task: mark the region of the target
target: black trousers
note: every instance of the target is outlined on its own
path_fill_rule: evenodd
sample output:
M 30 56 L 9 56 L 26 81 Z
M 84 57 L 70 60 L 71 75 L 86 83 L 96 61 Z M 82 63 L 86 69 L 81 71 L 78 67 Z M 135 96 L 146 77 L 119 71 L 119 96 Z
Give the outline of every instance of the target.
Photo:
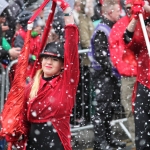
M 136 150 L 150 150 L 150 89 L 149 89 L 140 83 L 138 83 L 136 96 L 135 103 L 134 111 L 135 127 L 135 136 Z
M 27 144 L 27 146 L 26 150 L 64 150 L 64 148 L 57 133 L 51 124 L 43 123 L 32 123 L 31 126 L 30 130 L 29 137 Z
M 84 118 L 85 123 L 89 123 L 90 121 L 90 72 L 88 66 L 84 66 L 80 67 L 80 75 L 79 82 L 76 95 L 76 114 L 73 115 L 76 115 L 76 119 L 81 119 L 81 118 L 83 119 Z M 71 124 L 74 124 L 74 122 L 72 121 L 74 118 L 75 117 L 71 118 Z M 74 110 L 73 111 L 74 113 Z
M 93 103 L 95 106 L 95 113 L 92 119 L 94 127 L 95 135 L 95 144 L 94 142 L 95 147 L 97 147 L 102 144 L 110 141 L 110 138 L 112 134 L 111 129 L 110 121 L 111 121 L 114 114 L 114 107 L 120 103 L 120 87 L 118 83 L 119 83 L 117 79 L 113 77 L 109 77 L 107 78 L 97 78 L 97 80 L 94 80 L 94 85 L 95 97 Z

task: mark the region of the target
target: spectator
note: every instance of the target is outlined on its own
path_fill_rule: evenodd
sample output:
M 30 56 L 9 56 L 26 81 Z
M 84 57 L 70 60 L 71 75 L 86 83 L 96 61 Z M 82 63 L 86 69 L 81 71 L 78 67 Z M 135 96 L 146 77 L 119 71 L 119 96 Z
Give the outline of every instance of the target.
M 80 4 L 81 6 L 81 1 L 79 0 L 75 0 L 74 9 L 73 10 L 73 14 L 75 21 L 75 22 L 78 26 L 79 22 L 79 13 L 81 9 Z
M 8 6 L 5 10 L 4 13 L 5 11 L 6 17 L 6 23 L 4 24 L 8 25 L 9 28 L 10 29 L 5 32 L 5 37 L 10 44 L 15 33 L 16 27 L 16 19 L 19 14 L 23 9 L 23 0 L 8 0 L 9 5 Z
M 93 9 L 93 0 L 81 0 L 81 7 L 80 5 L 81 9 L 79 15 L 79 22 L 78 26 L 79 26 L 80 39 L 81 47 L 82 49 L 86 49 L 90 47 L 90 40 L 93 33 L 94 28 L 91 18 L 93 15 L 94 14 Z
M 92 52 L 88 55 L 90 55 L 90 59 L 92 62 L 93 69 L 92 72 L 93 88 L 95 92 L 95 97 L 93 103 L 95 107 L 95 113 L 92 119 L 93 120 L 95 136 L 94 143 L 94 150 L 105 150 L 107 149 L 112 150 L 115 148 L 120 147 L 124 147 L 127 145 L 123 142 L 121 142 L 115 138 L 113 136 L 110 123 L 112 120 L 114 108 L 116 105 L 120 104 L 120 88 L 119 83 L 120 79 L 120 75 L 111 63 L 109 55 L 109 47 L 108 39 L 111 29 L 115 22 L 119 19 L 120 15 L 120 7 L 118 3 L 118 1 L 110 0 L 108 1 L 104 1 L 102 5 L 102 20 L 98 25 L 95 30 L 92 36 L 91 43 Z M 93 66 L 93 60 L 95 60 L 97 66 Z
M 81 7 L 80 5 L 81 9 L 79 15 L 79 24 L 78 24 L 80 36 L 80 41 L 81 49 L 89 49 L 90 45 L 90 40 L 94 30 L 94 28 L 91 18 L 92 17 L 94 12 L 93 11 L 93 0 L 81 0 Z M 87 66 L 88 66 L 90 62 L 88 56 L 87 58 L 87 54 L 84 54 L 83 59 L 83 61 L 82 59 L 84 65 Z
M 132 149 L 135 150 L 135 132 L 134 117 L 132 111 L 132 104 L 131 99 L 133 91 L 134 84 L 136 80 L 137 68 L 137 64 L 136 59 L 132 51 L 130 50 L 125 51 L 125 45 L 122 39 L 123 39 L 123 33 L 130 20 L 131 14 L 129 14 L 130 12 L 131 7 L 132 3 L 132 0 L 128 0 L 127 2 L 126 0 L 126 5 L 125 7 L 128 14 L 124 17 L 119 20 L 113 27 L 110 33 L 109 42 L 110 55 L 114 66 L 116 67 L 119 72 L 121 76 L 121 102 L 124 108 L 126 116 L 128 120 L 128 129 L 131 135 L 132 145 Z
M 20 53 L 20 49 L 19 47 L 15 48 L 8 47 L 10 48 L 6 50 L 7 49 L 4 49 L 2 41 L 3 37 L 3 33 L 1 24 L 2 25 L 4 22 L 5 24 L 5 15 L 4 10 L 8 7 L 8 3 L 4 0 L 1 0 L 0 3 L 2 7 L 1 6 L 0 12 L 0 62 L 5 64 L 5 65 L 9 64 L 7 63 L 11 61 L 9 60 L 12 60 L 18 58 L 18 57 Z
M 141 25 L 139 21 L 139 16 L 138 18 L 139 13 L 143 13 L 144 19 L 145 24 L 148 37 L 150 37 L 150 25 L 149 27 L 150 21 L 149 15 L 150 11 L 150 7 L 148 3 L 148 6 L 147 3 L 142 1 L 138 1 L 138 3 L 133 3 L 133 5 L 131 9 L 132 11 L 132 15 L 130 20 L 125 30 L 124 35 L 124 41 L 126 45 L 126 49 L 131 49 L 134 54 L 136 58 L 137 62 L 137 78 L 135 86 L 135 90 L 133 96 L 133 105 L 135 126 L 135 138 L 136 150 L 149 150 L 150 148 L 150 144 L 149 146 L 150 140 L 149 135 L 150 129 L 150 125 L 149 127 L 150 122 L 150 118 L 149 114 L 150 106 L 149 95 L 150 91 L 149 72 L 150 74 L 149 57 L 148 51 L 146 45 L 146 44 L 142 30 L 143 27 Z

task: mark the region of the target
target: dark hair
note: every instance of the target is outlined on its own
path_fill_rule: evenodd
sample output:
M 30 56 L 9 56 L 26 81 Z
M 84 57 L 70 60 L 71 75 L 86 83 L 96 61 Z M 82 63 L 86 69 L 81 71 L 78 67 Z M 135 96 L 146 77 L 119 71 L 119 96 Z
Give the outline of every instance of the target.
M 39 58 L 43 59 L 41 58 L 45 58 L 50 57 L 59 59 L 61 62 L 64 62 L 64 58 L 55 56 L 49 55 L 43 55 Z

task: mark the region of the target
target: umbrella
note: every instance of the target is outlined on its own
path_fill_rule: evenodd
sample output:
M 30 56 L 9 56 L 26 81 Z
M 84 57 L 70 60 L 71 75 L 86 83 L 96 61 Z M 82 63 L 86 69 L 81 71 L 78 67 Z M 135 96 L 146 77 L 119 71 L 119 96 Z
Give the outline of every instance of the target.
M 0 3 L 0 16 L 5 9 L 6 8 L 7 8 L 9 4 L 8 3 L 7 1 L 3 0 L 1 0 Z

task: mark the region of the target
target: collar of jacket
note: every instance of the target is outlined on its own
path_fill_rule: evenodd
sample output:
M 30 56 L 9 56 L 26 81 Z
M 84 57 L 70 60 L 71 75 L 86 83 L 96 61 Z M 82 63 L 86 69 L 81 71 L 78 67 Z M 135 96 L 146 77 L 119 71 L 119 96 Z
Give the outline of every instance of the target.
M 102 19 L 100 23 L 103 23 L 107 25 L 111 28 L 112 28 L 115 23 L 106 18 L 107 17 L 102 16 Z
M 47 83 L 49 83 L 52 87 L 53 88 L 57 85 L 58 81 L 62 76 L 62 74 L 61 74 L 57 76 L 56 77 L 49 81 L 44 80 L 41 75 L 40 80 L 40 88 L 41 88 Z

